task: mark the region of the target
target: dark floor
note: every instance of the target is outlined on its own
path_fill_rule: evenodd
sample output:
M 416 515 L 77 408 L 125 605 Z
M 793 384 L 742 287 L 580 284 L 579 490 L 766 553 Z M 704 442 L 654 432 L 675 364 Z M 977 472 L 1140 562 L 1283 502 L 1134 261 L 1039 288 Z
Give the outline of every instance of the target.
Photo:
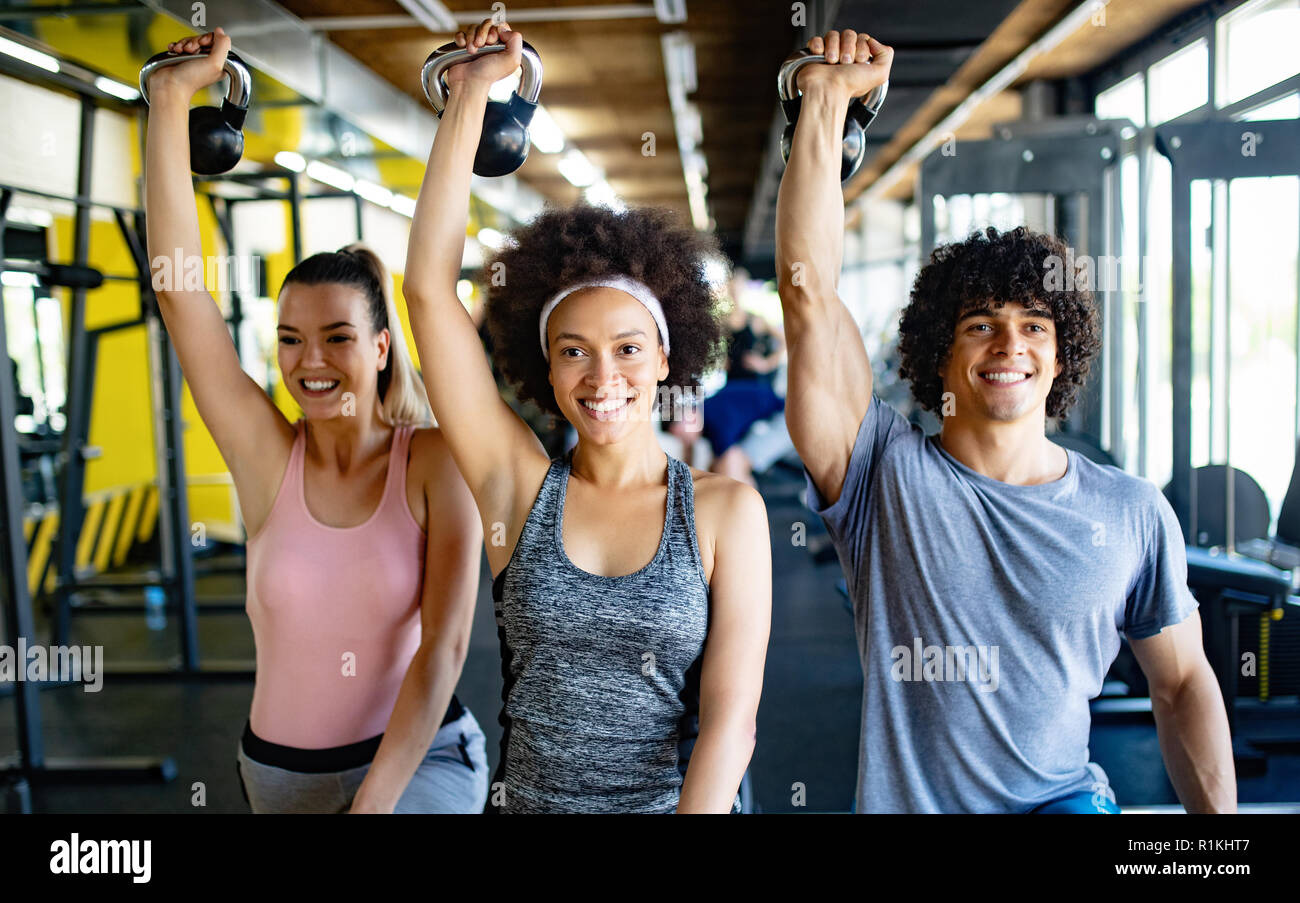
M 840 575 L 837 563 L 814 565 L 806 548 L 792 544 L 793 524 L 802 522 L 814 543 L 823 528 L 799 503 L 800 480 L 784 470 L 763 481 L 774 544 L 773 622 L 759 722 L 759 740 L 751 768 L 755 798 L 762 812 L 848 811 L 854 790 L 861 682 L 851 618 L 834 586 Z M 171 756 L 179 771 L 172 783 L 34 787 L 32 797 L 37 812 L 247 812 L 235 776 L 234 751 L 249 708 L 252 680 L 114 682 L 110 677 L 101 693 L 91 694 L 74 687 L 52 688 L 40 693 L 46 756 Z M 1150 716 L 1093 724 L 1090 755 L 1106 769 L 1122 806 L 1178 802 L 1165 774 Z M 485 728 L 490 766 L 495 768 L 499 753 L 500 663 L 487 569 L 484 565 L 472 644 L 457 693 Z M 177 652 L 174 619 L 160 633 L 146 629 L 143 615 L 76 616 L 72 642 L 104 645 L 114 661 L 164 658 Z M 1262 776 L 1238 778 L 1241 802 L 1300 801 L 1300 752 L 1277 746 Z M 253 644 L 247 618 L 240 612 L 203 614 L 200 619 L 201 652 L 208 660 L 252 660 Z M 1300 710 L 1292 700 L 1279 700 L 1265 719 L 1245 717 L 1245 732 L 1279 725 L 1300 737 Z M 242 576 L 210 575 L 198 579 L 200 597 L 242 596 Z M 16 748 L 14 699 L 0 697 L 0 755 Z M 806 788 L 806 806 L 792 806 L 792 784 Z M 206 793 L 206 808 L 192 804 L 199 782 Z

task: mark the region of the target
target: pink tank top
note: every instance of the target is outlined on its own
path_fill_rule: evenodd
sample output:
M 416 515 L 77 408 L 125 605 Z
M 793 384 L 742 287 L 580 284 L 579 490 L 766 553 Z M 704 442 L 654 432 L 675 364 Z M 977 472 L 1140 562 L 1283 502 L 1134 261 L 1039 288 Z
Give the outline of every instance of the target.
M 406 494 L 407 453 L 414 427 L 398 427 L 394 433 L 383 494 L 376 512 L 362 525 L 342 529 L 321 524 L 309 513 L 304 496 L 305 420 L 299 420 L 290 459 L 270 515 L 258 534 L 247 541 L 247 609 L 256 643 L 256 679 L 249 722 L 256 736 L 281 745 L 314 749 L 350 744 L 384 732 L 406 672 L 421 639 L 420 605 L 427 539 L 409 509 Z

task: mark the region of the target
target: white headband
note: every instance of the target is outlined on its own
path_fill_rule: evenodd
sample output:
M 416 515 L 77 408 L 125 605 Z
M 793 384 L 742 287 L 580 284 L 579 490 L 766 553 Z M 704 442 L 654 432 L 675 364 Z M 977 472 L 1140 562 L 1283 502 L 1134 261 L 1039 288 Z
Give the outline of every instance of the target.
M 540 341 L 544 357 L 549 363 L 549 352 L 547 334 L 547 326 L 550 315 L 559 303 L 573 293 L 590 287 L 605 287 L 620 290 L 633 297 L 645 307 L 655 321 L 665 354 L 670 350 L 668 329 L 661 304 L 650 289 L 642 283 L 629 277 L 620 275 L 600 278 L 582 282 L 569 287 L 557 293 L 543 306 L 540 317 Z

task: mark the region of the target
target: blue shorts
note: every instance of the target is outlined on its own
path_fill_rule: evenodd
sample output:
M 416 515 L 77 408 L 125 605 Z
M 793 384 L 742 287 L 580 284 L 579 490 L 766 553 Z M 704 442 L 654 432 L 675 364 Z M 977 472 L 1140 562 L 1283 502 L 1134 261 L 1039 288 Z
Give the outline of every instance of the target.
M 737 380 L 729 382 L 719 391 L 705 400 L 701 433 L 710 442 L 714 456 L 719 457 L 743 439 L 756 422 L 772 417 L 784 410 L 784 399 L 777 395 L 768 383 L 758 380 Z

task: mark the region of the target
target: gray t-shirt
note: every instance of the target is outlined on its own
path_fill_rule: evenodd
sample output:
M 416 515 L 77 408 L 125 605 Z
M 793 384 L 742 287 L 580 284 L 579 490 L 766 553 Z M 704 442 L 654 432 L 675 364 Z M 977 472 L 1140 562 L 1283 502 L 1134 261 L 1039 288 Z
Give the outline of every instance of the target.
M 1022 812 L 1077 791 L 1110 793 L 1105 773 L 1089 759 L 1090 699 L 1096 697 L 1120 646 L 1120 631 L 1132 639 L 1147 638 L 1191 615 L 1197 604 L 1187 587 L 1185 549 L 1176 516 L 1154 484 L 1069 452 L 1066 475 L 1052 483 L 1024 486 L 1002 483 L 964 466 L 890 407 L 873 397 L 859 430 L 839 499 L 828 507 L 808 476 L 809 504 L 828 526 L 849 585 L 865 682 L 856 802 L 858 812 Z

